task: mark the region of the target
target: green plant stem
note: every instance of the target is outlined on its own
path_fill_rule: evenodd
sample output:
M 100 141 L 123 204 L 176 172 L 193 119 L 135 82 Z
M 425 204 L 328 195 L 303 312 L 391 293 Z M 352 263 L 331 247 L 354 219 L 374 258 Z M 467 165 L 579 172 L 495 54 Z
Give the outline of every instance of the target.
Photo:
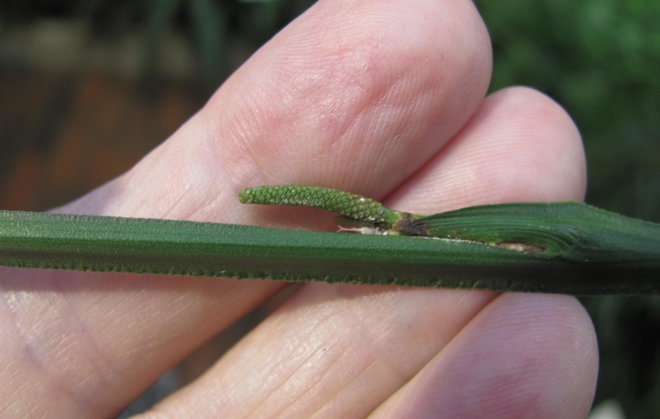
M 318 281 L 434 287 L 490 289 L 500 291 L 520 291 L 577 294 L 643 294 L 660 292 L 659 267 L 657 257 L 641 270 L 636 270 L 627 264 L 584 263 L 555 257 L 540 257 L 533 254 L 490 246 L 471 241 L 405 236 L 378 236 L 287 230 L 260 227 L 179 221 L 5 211 L 0 211 L 0 265 L 21 267 L 164 274 L 200 275 L 245 278 L 264 278 L 291 281 Z

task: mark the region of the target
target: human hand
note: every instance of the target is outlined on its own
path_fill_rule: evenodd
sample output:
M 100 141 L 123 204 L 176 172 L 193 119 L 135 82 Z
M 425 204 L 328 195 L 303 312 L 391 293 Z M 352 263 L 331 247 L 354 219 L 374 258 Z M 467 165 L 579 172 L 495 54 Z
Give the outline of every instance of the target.
M 304 210 L 243 207 L 236 196 L 241 187 L 265 184 L 312 184 L 339 188 L 381 199 L 390 207 L 425 214 L 482 203 L 582 199 L 585 186 L 585 165 L 579 134 L 564 110 L 548 98 L 527 88 L 509 88 L 484 98 L 490 75 L 490 45 L 486 31 L 471 1 L 319 2 L 261 49 L 217 91 L 206 106 L 166 141 L 126 174 L 59 210 L 65 212 L 320 228 L 326 215 Z M 575 298 L 564 296 L 366 286 L 311 284 L 301 287 L 286 303 L 248 335 L 202 377 L 154 407 L 146 416 L 193 417 L 361 417 L 366 415 L 400 417 L 585 417 L 593 397 L 597 365 L 595 337 L 589 318 Z M 235 321 L 285 285 L 281 282 L 3 269 L 0 274 L 4 302 L 1 306 L 3 407 L 1 416 L 101 417 L 115 414 L 159 376 L 210 337 Z

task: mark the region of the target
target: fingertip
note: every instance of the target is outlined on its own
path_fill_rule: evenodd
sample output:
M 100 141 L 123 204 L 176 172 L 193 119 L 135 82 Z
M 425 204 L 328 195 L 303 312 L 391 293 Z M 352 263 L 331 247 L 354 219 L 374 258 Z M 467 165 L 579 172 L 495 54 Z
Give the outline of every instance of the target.
M 558 200 L 563 199 L 582 200 L 586 192 L 586 159 L 581 135 L 577 126 L 569 114 L 557 101 L 536 89 L 524 86 L 513 86 L 494 93 L 490 98 L 495 106 L 501 107 L 511 115 L 510 124 L 502 123 L 500 127 L 502 135 L 508 135 L 512 138 L 521 138 L 521 147 L 528 146 L 524 149 L 538 154 L 534 156 L 532 164 L 546 163 L 543 167 L 546 179 L 540 186 L 547 187 L 546 200 Z
M 496 298 L 411 380 L 380 407 L 377 412 L 409 417 L 436 417 L 439 411 L 446 417 L 547 417 L 580 418 L 586 417 L 594 397 L 598 366 L 597 344 L 591 320 L 577 300 L 569 296 L 517 294 L 508 293 Z
M 440 211 L 474 205 L 521 201 L 542 201 L 581 200 L 584 196 L 586 185 L 586 163 L 580 134 L 572 119 L 558 103 L 536 90 L 525 87 L 511 87 L 491 94 L 481 105 L 473 117 L 445 148 L 441 150 L 390 197 L 386 204 L 409 211 L 432 214 Z

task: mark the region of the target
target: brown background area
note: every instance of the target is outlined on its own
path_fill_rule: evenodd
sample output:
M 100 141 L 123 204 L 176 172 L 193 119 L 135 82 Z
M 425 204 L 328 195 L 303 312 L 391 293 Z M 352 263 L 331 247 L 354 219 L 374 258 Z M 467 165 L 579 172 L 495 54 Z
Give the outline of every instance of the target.
M 200 106 L 201 100 L 182 82 L 164 82 L 147 90 L 136 82 L 101 73 L 61 74 L 45 74 L 16 71 L 0 72 L 0 145 L 2 149 L 0 172 L 0 209 L 41 210 L 62 204 L 83 194 L 127 170 L 151 149 L 164 140 Z

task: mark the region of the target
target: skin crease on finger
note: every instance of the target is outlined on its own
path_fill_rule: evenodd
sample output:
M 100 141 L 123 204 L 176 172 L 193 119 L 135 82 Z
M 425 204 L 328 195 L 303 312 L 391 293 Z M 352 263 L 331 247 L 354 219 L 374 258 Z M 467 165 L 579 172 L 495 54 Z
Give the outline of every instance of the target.
M 287 305 L 263 323 L 202 378 L 160 404 L 146 416 L 202 416 L 206 411 L 238 417 L 282 416 L 293 417 L 363 417 L 374 409 L 375 417 L 466 417 L 483 417 L 493 412 L 502 417 L 550 417 L 561 411 L 561 417 L 584 417 L 593 399 L 597 369 L 597 354 L 593 326 L 580 304 L 573 297 L 515 294 L 497 295 L 479 291 L 415 290 L 314 284 L 304 287 Z M 447 148 L 431 160 L 387 200 L 395 207 L 428 205 L 438 211 L 455 206 L 480 203 L 477 196 L 456 194 L 453 189 L 466 189 L 481 182 L 471 177 L 446 183 L 436 172 L 467 171 L 479 149 L 487 150 L 478 161 L 482 167 L 478 173 L 498 188 L 482 200 L 514 199 L 520 201 L 539 198 L 539 192 L 548 200 L 581 199 L 585 189 L 585 164 L 579 133 L 563 109 L 547 97 L 528 88 L 509 88 L 489 96 L 475 115 Z M 452 397 L 451 409 L 442 410 L 444 397 Z M 518 150 L 510 160 L 502 147 Z M 434 190 L 434 203 L 423 192 Z M 542 191 L 524 186 L 535 182 Z M 520 164 L 526 169 L 520 177 Z
M 343 2 L 321 1 L 262 48 L 218 92 L 200 112 L 126 174 L 58 211 L 66 212 L 263 224 L 264 212 L 241 207 L 236 198 L 237 188 L 258 183 L 306 183 L 332 186 L 382 197 L 416 170 L 457 133 L 479 105 L 487 88 L 490 71 L 490 52 L 487 31 L 470 1 L 370 1 Z M 113 415 L 186 354 L 279 288 L 278 283 L 215 279 L 36 271 L 3 269 L 2 341 L 7 343 L 4 353 L 8 363 L 0 371 L 9 404 L 1 412 L 18 416 L 47 414 L 62 417 Z M 456 316 L 470 312 L 469 307 Z

